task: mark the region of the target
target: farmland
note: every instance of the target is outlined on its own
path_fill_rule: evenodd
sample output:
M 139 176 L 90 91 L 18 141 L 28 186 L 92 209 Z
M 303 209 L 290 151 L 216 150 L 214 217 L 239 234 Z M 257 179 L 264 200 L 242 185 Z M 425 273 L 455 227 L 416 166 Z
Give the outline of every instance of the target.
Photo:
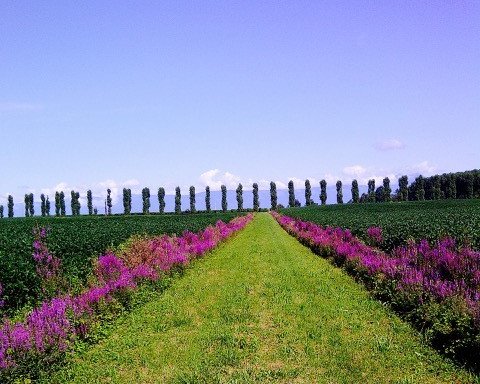
M 0 220 L 0 282 L 3 287 L 3 299 L 7 310 L 20 308 L 28 303 L 33 304 L 39 295 L 40 282 L 35 270 L 35 264 L 32 256 L 33 230 L 36 226 L 49 228 L 47 239 L 47 244 L 50 251 L 61 260 L 63 272 L 72 285 L 77 285 L 84 282 L 92 266 L 92 260 L 97 257 L 108 248 L 116 246 L 134 234 L 158 235 L 163 234 L 180 234 L 186 230 L 195 232 L 202 229 L 218 220 L 228 221 L 239 214 L 229 212 L 192 215 L 163 215 L 101 216 L 84 216 L 57 218 L 46 218 L 40 217 Z
M 480 199 L 472 199 L 468 200 L 452 200 L 418 201 L 395 203 L 332 205 L 285 209 L 281 212 L 289 216 L 316 223 L 323 226 L 339 227 L 351 230 L 354 235 L 366 239 L 366 231 L 369 227 L 377 226 L 382 228 L 383 238 L 381 248 L 387 252 L 400 245 L 405 245 L 409 239 L 434 241 L 446 236 L 454 237 L 458 243 L 466 243 L 475 249 L 480 249 Z

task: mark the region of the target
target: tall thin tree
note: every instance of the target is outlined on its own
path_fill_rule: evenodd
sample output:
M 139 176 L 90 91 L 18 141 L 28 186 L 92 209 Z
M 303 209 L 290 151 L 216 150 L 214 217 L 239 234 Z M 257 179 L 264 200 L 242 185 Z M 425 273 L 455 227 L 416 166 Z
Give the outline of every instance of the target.
M 29 196 L 30 195 L 26 194 L 24 196 L 25 213 L 25 217 L 29 217 L 30 215 L 29 205 L 30 203 Z
M 277 208 L 277 194 L 276 183 L 272 181 L 270 183 L 270 194 L 271 206 L 271 210 L 276 210 Z
M 325 205 L 326 204 L 327 196 L 327 183 L 324 179 L 320 181 L 320 188 L 321 190 L 320 195 L 321 205 Z
M 225 185 L 221 185 L 221 189 L 222 201 L 221 206 L 222 204 L 222 211 L 225 212 L 227 211 L 227 190 Z
M 196 204 L 195 193 L 195 188 L 194 186 L 190 186 L 189 191 L 190 207 L 190 211 L 191 213 L 195 213 L 196 211 L 195 202 Z
M 205 202 L 207 214 L 211 212 L 211 204 L 210 187 L 208 186 L 206 186 L 205 191 Z
M 0 205 L 0 219 L 3 219 L 4 217 L 4 206 L 2 205 Z
M 175 189 L 175 212 L 176 214 L 180 214 L 181 212 L 181 191 L 179 186 L 178 185 Z
M 93 213 L 93 203 L 92 192 L 93 191 L 89 190 L 87 192 L 87 203 L 88 215 L 92 215 Z
M 144 187 L 142 191 L 143 211 L 142 209 L 143 214 L 149 214 L 150 204 L 150 191 L 148 187 Z
M 65 195 L 63 191 L 61 191 L 59 196 L 60 198 L 60 212 L 61 216 L 65 216 L 66 214 L 65 197 Z
M 12 195 L 8 195 L 7 201 L 8 201 L 7 205 L 8 211 L 8 216 L 9 218 L 13 218 L 14 216 L 14 203 Z
M 243 187 L 241 183 L 240 182 L 236 190 L 237 208 L 237 209 L 239 212 L 243 210 Z
M 356 204 L 357 203 L 359 202 L 359 189 L 358 182 L 355 178 L 352 182 L 351 190 L 352 198 L 352 202 Z
M 342 183 L 339 179 L 336 183 L 337 199 L 337 204 L 343 204 L 343 196 L 342 187 Z
M 311 190 L 311 185 L 309 179 L 308 179 L 306 180 L 305 181 L 305 205 L 308 206 L 312 204 L 313 202 L 311 198 L 312 193 Z
M 370 202 L 374 202 L 376 201 L 375 188 L 375 179 L 370 179 L 368 182 L 368 194 L 367 201 Z
M 60 199 L 60 194 L 57 190 L 55 193 L 55 214 L 56 216 L 60 216 L 60 206 L 61 208 Z
M 390 202 L 391 200 L 391 194 L 390 179 L 387 177 L 386 176 L 383 180 L 383 201 L 386 202 Z
M 294 184 L 292 180 L 291 179 L 288 183 L 289 205 L 289 207 L 295 207 L 295 197 L 294 188 Z
M 44 217 L 46 216 L 46 202 L 45 195 L 43 193 L 40 195 L 41 205 L 41 216 Z
M 259 209 L 259 198 L 258 185 L 257 183 L 253 183 L 252 188 L 253 186 L 252 194 L 253 192 L 253 209 L 254 211 L 258 211 Z
M 111 190 L 109 187 L 107 190 L 106 207 L 107 208 L 106 211 L 107 215 L 111 215 L 112 213 L 112 205 Z
M 50 210 L 51 206 L 50 205 L 49 197 L 47 194 L 45 205 L 46 214 L 49 218 L 50 214 Z
M 399 188 L 398 199 L 401 201 L 408 201 L 408 176 L 406 175 L 404 175 L 400 177 L 398 181 Z
M 161 186 L 158 190 L 157 197 L 158 195 L 159 209 L 159 213 L 163 214 L 165 210 L 165 189 L 162 187 Z

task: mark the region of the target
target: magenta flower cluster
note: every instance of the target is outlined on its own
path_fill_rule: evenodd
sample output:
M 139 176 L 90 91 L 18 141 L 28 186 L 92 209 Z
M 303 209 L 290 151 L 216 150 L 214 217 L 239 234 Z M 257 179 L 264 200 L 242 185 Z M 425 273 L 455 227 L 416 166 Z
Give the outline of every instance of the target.
M 92 321 L 99 312 L 100 308 L 106 306 L 118 296 L 132 291 L 144 280 L 159 280 L 163 272 L 167 271 L 176 265 L 185 265 L 195 258 L 201 256 L 215 247 L 218 243 L 246 226 L 254 215 L 239 216 L 226 224 L 220 221 L 198 233 L 185 232 L 181 237 L 162 236 L 148 240 L 148 252 L 141 259 L 131 260 L 120 257 L 112 253 L 108 253 L 99 257 L 94 268 L 95 282 L 79 295 L 64 295 L 47 301 L 27 315 L 24 321 L 16 322 L 5 319 L 0 327 L 0 372 L 11 370 L 33 359 L 40 361 L 48 361 L 54 359 L 55 355 L 64 353 L 76 338 L 85 336 Z M 57 264 L 50 259 L 44 241 L 46 234 L 43 230 L 38 230 L 34 245 L 36 259 L 39 265 L 38 272 L 47 279 L 57 272 Z
M 49 252 L 46 244 L 47 230 L 46 228 L 35 227 L 33 231 L 34 237 L 33 248 L 34 250 L 33 255 L 36 265 L 36 272 L 42 281 L 42 290 L 46 291 L 50 285 L 54 284 L 59 275 L 61 264 L 60 260 Z
M 466 247 L 457 247 L 454 239 L 446 238 L 431 246 L 425 239 L 416 243 L 412 241 L 407 246 L 395 248 L 389 255 L 360 241 L 347 229 L 323 227 L 310 222 L 306 222 L 273 212 L 272 214 L 283 228 L 317 253 L 329 258 L 363 281 L 377 296 L 387 300 L 400 312 L 406 314 L 422 327 L 438 327 L 431 332 L 434 338 L 446 338 L 450 344 L 478 346 L 475 339 L 480 330 L 480 253 Z M 368 229 L 368 236 L 376 242 L 381 243 L 381 228 L 373 227 Z M 471 338 L 468 342 L 463 338 Z M 441 315 L 442 319 L 434 318 Z M 444 340 L 439 341 L 445 344 Z

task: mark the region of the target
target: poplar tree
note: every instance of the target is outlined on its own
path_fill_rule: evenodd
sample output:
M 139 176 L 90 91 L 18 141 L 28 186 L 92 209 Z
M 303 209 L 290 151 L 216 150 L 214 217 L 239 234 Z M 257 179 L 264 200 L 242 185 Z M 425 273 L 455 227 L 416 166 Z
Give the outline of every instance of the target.
M 391 200 L 391 194 L 390 179 L 387 177 L 386 176 L 383 180 L 383 201 L 386 202 L 390 202 Z
M 325 205 L 326 204 L 327 196 L 327 190 L 326 192 L 327 185 L 326 181 L 324 179 L 320 181 L 320 187 L 321 191 L 320 195 L 321 205 Z
M 24 196 L 25 213 L 25 217 L 29 217 L 30 215 L 29 205 L 30 203 L 29 196 L 30 195 L 26 194 Z
M 258 211 L 259 209 L 259 200 L 258 185 L 257 183 L 253 183 L 253 204 L 253 209 L 254 211 Z
M 51 209 L 50 204 L 49 198 L 47 195 L 45 205 L 46 214 L 49 218 L 50 214 L 50 207 Z
M 30 193 L 29 196 L 29 204 L 30 216 L 34 216 L 35 211 L 34 208 L 34 197 L 33 193 Z
M 355 178 L 352 182 L 351 190 L 352 198 L 352 202 L 356 204 L 357 203 L 359 203 L 359 189 L 358 182 Z
M 367 201 L 370 202 L 374 202 L 376 201 L 375 188 L 375 181 L 376 180 L 372 179 L 368 181 L 368 194 Z
M 456 199 L 457 192 L 456 185 L 456 176 L 453 174 L 449 174 L 447 177 L 446 197 L 452 199 Z
M 71 190 L 71 206 L 72 216 L 75 216 L 76 214 L 76 196 L 75 191 Z
M 107 197 L 105 202 L 106 208 L 106 213 L 107 215 L 111 215 L 112 211 L 112 203 L 111 194 L 111 190 L 109 187 L 107 190 Z
M 4 217 L 4 206 L 2 205 L 0 205 L 0 219 L 3 219 Z
M 237 204 L 238 208 L 237 209 L 239 212 L 243 210 L 243 187 L 241 183 L 240 182 L 236 190 L 236 194 Z
M 434 200 L 439 200 L 441 197 L 441 183 L 440 176 L 437 175 L 433 177 L 433 196 L 432 196 Z
M 142 189 L 142 197 L 143 205 L 142 210 L 143 214 L 149 214 L 150 202 L 150 191 L 148 187 L 146 187 Z
M 66 214 L 65 197 L 65 195 L 63 191 L 61 191 L 59 197 L 60 195 L 60 212 L 61 216 L 65 216 Z
M 277 193 L 276 186 L 275 182 L 271 181 L 270 184 L 270 192 L 271 206 L 271 210 L 276 210 L 277 208 Z
M 9 218 L 13 218 L 14 216 L 14 203 L 12 195 L 8 195 L 8 201 L 7 205 L 8 209 L 8 216 Z
M 56 216 L 60 216 L 60 206 L 61 208 L 60 199 L 60 194 L 57 190 L 55 193 L 55 214 Z
M 92 215 L 93 213 L 92 192 L 93 191 L 89 190 L 87 192 L 87 203 L 88 215 Z
M 195 205 L 196 201 L 195 196 L 195 188 L 194 186 L 190 186 L 189 192 L 190 204 L 190 211 L 191 213 L 195 213 L 196 211 Z
M 159 209 L 159 213 L 163 214 L 165 210 L 165 190 L 163 187 L 159 187 L 157 196 L 158 194 Z
M 210 187 L 208 186 L 206 186 L 205 191 L 205 200 L 206 212 L 209 213 L 211 212 L 211 203 L 210 198 L 211 200 L 210 193 Z
M 423 176 L 421 175 L 419 175 L 415 180 L 416 189 L 415 190 L 415 196 L 416 200 L 421 201 L 423 201 L 425 198 L 425 194 L 424 185 L 425 185 Z
M 342 187 L 342 183 L 339 179 L 336 183 L 337 199 L 337 204 L 343 204 L 343 196 Z
M 123 202 L 124 211 L 124 215 L 128 215 L 130 214 L 129 205 L 129 192 L 127 188 L 123 188 L 122 194 L 123 198 L 122 200 Z
M 175 189 L 175 212 L 176 214 L 180 214 L 181 212 L 181 192 L 180 187 L 177 186 Z
M 311 190 L 311 185 L 309 179 L 305 180 L 305 205 L 307 206 L 311 205 L 313 201 L 312 202 L 311 195 L 312 195 Z
M 43 193 L 40 195 L 41 203 L 41 216 L 44 217 L 46 216 L 46 204 L 45 195 Z
M 289 205 L 289 207 L 295 207 L 295 197 L 294 188 L 294 184 L 292 180 L 291 179 L 288 183 Z
M 227 190 L 225 185 L 221 185 L 222 203 L 222 211 L 225 212 L 227 211 Z
M 398 182 L 399 188 L 399 196 L 398 196 L 400 201 L 408 201 L 408 176 L 406 175 L 402 175 L 404 176 L 400 177 Z

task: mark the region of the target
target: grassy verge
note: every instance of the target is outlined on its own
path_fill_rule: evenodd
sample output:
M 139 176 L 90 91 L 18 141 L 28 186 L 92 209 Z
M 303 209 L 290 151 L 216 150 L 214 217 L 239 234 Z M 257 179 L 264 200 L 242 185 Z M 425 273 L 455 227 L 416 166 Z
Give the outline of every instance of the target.
M 441 383 L 474 382 L 474 378 L 451 365 L 422 343 L 418 335 L 408 326 L 370 297 L 366 291 L 338 269 L 316 256 L 283 231 L 268 214 L 259 214 L 246 229 L 190 269 L 157 299 L 131 312 L 118 324 L 113 334 L 97 345 L 73 358 L 70 365 L 50 378 L 48 382 L 109 383 L 248 383 L 255 382 L 278 383 Z

